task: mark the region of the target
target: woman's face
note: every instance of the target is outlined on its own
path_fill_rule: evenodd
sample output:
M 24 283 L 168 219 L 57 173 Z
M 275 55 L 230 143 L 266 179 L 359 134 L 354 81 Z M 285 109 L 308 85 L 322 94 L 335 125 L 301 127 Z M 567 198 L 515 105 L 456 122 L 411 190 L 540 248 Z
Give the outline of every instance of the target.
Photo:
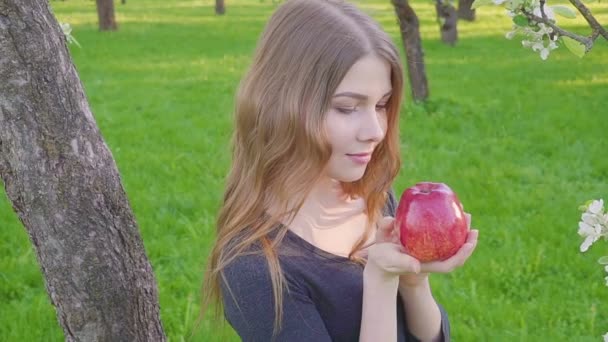
M 363 176 L 374 149 L 384 138 L 387 130 L 387 120 L 386 105 L 392 90 L 390 65 L 385 60 L 373 55 L 367 55 L 356 62 L 349 70 L 339 85 L 331 101 L 330 108 L 326 115 L 325 128 L 333 151 L 325 170 L 328 177 L 344 182 L 351 182 L 359 180 Z

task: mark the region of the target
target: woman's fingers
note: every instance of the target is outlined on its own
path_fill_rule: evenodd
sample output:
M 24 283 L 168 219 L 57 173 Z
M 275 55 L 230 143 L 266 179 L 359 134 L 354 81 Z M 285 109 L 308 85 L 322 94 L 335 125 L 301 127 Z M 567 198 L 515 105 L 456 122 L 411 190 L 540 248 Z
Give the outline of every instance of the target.
M 394 222 L 394 217 L 386 216 L 379 220 L 378 225 L 378 229 L 376 233 L 376 243 L 389 242 L 393 242 Z
M 471 214 L 467 213 L 465 213 L 466 223 L 467 221 L 467 226 L 470 230 L 471 220 Z
M 456 254 L 449 258 L 443 261 L 437 261 L 433 262 L 425 263 L 421 265 L 421 272 L 440 273 L 447 273 L 452 271 L 456 268 L 462 266 L 471 255 L 477 245 L 478 231 L 473 229 L 469 233 L 465 242 L 462 247 L 458 250 Z
M 376 244 L 370 248 L 369 253 L 368 262 L 372 261 L 387 273 L 397 274 L 410 273 L 420 273 L 420 264 L 418 260 L 409 255 L 404 253 L 403 247 L 389 242 Z
M 479 231 L 475 229 L 471 229 L 473 230 L 470 230 L 467 236 L 467 241 L 466 239 L 465 243 L 471 242 L 477 243 L 479 232 Z
M 405 253 L 403 246 L 399 245 L 394 245 L 397 246 L 396 250 L 395 257 L 397 268 L 396 273 L 401 273 L 405 272 L 412 273 L 419 273 L 421 268 L 420 262 L 415 258 Z

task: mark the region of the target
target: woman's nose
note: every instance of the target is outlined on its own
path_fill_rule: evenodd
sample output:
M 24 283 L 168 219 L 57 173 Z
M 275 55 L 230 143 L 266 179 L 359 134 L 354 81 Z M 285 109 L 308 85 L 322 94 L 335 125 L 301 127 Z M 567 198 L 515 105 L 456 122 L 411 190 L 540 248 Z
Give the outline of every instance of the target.
M 382 140 L 385 134 L 386 126 L 386 114 L 377 112 L 375 108 L 372 110 L 366 111 L 363 116 L 364 119 L 361 121 L 361 125 L 359 131 L 359 140 L 364 141 L 373 141 L 378 142 Z

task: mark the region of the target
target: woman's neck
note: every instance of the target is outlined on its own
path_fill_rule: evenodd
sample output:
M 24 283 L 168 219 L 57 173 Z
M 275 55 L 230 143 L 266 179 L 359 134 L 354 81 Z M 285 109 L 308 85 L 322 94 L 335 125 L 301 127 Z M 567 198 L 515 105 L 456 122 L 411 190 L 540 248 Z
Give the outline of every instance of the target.
M 364 213 L 365 203 L 362 198 L 353 198 L 343 192 L 342 186 L 338 180 L 328 178 L 323 178 L 314 185 L 312 190 L 306 198 L 301 208 L 295 216 L 292 224 L 294 229 L 306 229 L 325 230 L 337 227 Z

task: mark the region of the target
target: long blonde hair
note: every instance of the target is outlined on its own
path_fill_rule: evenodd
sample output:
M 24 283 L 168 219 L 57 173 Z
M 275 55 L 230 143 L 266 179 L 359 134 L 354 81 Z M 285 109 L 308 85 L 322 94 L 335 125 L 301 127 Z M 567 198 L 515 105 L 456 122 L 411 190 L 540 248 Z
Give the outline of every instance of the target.
M 355 256 L 373 232 L 372 223 L 378 219 L 386 199 L 386 193 L 399 170 L 400 162 L 398 128 L 398 121 L 403 89 L 402 65 L 396 48 L 388 35 L 370 17 L 346 2 L 333 0 L 288 0 L 274 12 L 261 36 L 250 68 L 240 83 L 235 101 L 234 118 L 234 132 L 232 138 L 232 164 L 226 180 L 225 191 L 217 222 L 216 240 L 208 260 L 202 292 L 201 320 L 209 304 L 215 304 L 215 319 L 219 319 L 222 311 L 222 299 L 221 282 L 224 268 L 258 242 L 269 266 L 273 290 L 275 317 L 274 328 L 275 335 L 281 326 L 283 293 L 285 282 L 278 259 L 277 248 L 288 229 L 279 222 L 290 222 L 301 207 L 309 191 L 321 175 L 332 152 L 322 127 L 332 97 L 340 82 L 354 63 L 365 55 L 374 54 L 391 64 L 392 95 L 387 104 L 387 130 L 385 138 L 376 148 L 362 179 L 351 183 L 342 183 L 344 193 L 365 198 L 368 223 L 367 231 L 355 245 L 349 256 L 353 261 L 363 264 L 364 260 Z M 270 216 L 267 208 L 280 208 Z

